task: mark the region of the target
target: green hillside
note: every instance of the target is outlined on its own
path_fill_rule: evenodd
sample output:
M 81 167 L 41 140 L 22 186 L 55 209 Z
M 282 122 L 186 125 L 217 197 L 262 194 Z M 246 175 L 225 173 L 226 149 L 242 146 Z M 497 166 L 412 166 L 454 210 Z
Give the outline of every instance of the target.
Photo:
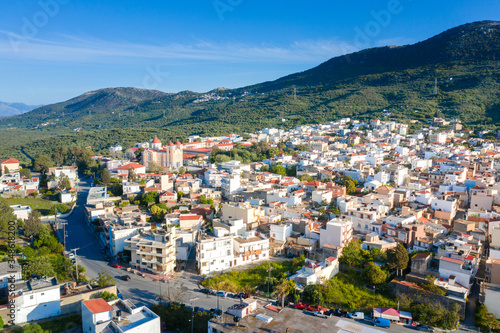
M 19 150 L 22 146 L 29 155 L 48 150 L 59 144 L 91 146 L 96 152 L 118 142 L 122 144 L 153 138 L 156 128 L 160 138 L 185 137 L 191 134 L 226 134 L 230 132 L 242 133 L 270 126 L 289 128 L 298 124 L 328 121 L 347 116 L 355 116 L 362 119 L 381 117 L 385 110 L 391 113 L 390 119 L 407 122 L 410 117 L 425 122 L 436 115 L 458 118 L 472 125 L 482 125 L 496 128 L 500 123 L 500 22 L 484 21 L 456 27 L 424 41 L 408 46 L 374 48 L 331 59 L 310 70 L 286 76 L 277 80 L 236 89 L 218 89 L 210 92 L 217 100 L 201 101 L 204 94 L 187 91 L 175 94 L 132 88 L 109 88 L 87 93 L 65 102 L 45 106 L 21 115 L 0 119 L 0 140 L 5 143 L 0 149 L 0 156 L 5 156 L 12 146 L 17 152 L 10 153 L 16 157 L 21 156 Z M 296 88 L 296 100 L 292 97 Z M 437 79 L 437 94 L 434 88 Z

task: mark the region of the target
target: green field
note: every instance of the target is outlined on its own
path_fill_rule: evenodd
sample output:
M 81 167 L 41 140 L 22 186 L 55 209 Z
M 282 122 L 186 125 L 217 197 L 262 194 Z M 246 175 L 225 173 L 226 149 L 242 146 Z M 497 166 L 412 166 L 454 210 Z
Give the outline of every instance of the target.
M 38 198 L 10 198 L 5 200 L 8 205 L 28 205 L 30 206 L 32 210 L 38 210 L 43 216 L 49 215 L 49 210 L 53 207 L 56 202 L 53 202 L 49 200 Z

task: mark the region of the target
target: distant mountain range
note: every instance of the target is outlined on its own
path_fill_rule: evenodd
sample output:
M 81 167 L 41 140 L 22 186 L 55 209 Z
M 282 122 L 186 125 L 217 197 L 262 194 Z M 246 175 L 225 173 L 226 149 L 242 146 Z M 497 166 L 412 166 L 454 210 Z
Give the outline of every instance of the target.
M 23 103 L 9 103 L 0 101 L 0 117 L 6 117 L 10 116 L 17 115 L 28 112 L 32 110 L 42 106 L 43 105 L 27 105 Z
M 469 124 L 493 126 L 500 124 L 500 21 L 483 21 L 458 26 L 426 40 L 412 45 L 373 48 L 333 58 L 309 70 L 293 74 L 271 81 L 235 89 L 218 88 L 207 93 L 185 91 L 174 94 L 134 88 L 110 88 L 89 92 L 64 102 L 43 106 L 24 114 L 0 119 L 0 129 L 35 131 L 29 137 L 57 135 L 68 135 L 65 141 L 92 146 L 97 151 L 110 143 L 111 131 L 120 130 L 122 134 L 133 133 L 135 138 L 150 138 L 152 129 L 160 130 L 170 136 L 185 137 L 191 134 L 226 134 L 232 132 L 243 133 L 266 127 L 292 127 L 299 124 L 328 121 L 348 116 L 366 119 L 377 117 L 407 122 L 411 119 L 419 120 L 421 125 L 436 115 L 457 118 Z M 58 140 L 47 140 L 31 146 L 47 150 Z M 99 132 L 108 133 L 93 141 L 85 141 L 86 136 L 99 137 Z

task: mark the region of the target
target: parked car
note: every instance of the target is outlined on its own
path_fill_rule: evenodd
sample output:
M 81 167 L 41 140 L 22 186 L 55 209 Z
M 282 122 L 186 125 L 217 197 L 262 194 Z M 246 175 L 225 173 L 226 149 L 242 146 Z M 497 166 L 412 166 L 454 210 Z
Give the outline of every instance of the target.
M 434 328 L 426 325 L 420 324 L 422 325 L 417 325 L 417 330 L 427 332 L 434 332 Z
M 73 252 L 70 252 L 69 255 L 70 260 L 71 259 L 75 258 L 75 256 Z
M 343 317 L 347 317 L 348 314 L 347 311 L 342 310 L 338 308 L 338 309 L 333 310 L 333 314 L 334 316 Z
M 121 264 L 117 263 L 119 262 L 115 262 L 111 264 L 112 267 L 117 268 L 121 268 Z
M 350 313 L 349 312 L 348 317 L 354 319 L 358 319 L 363 320 L 364 318 L 364 313 L 362 312 L 353 312 L 355 313 Z
M 204 289 L 200 289 L 200 293 L 201 292 L 205 294 L 210 294 L 211 292 L 212 291 L 208 288 L 202 288 Z
M 123 275 L 122 277 L 121 275 L 121 280 L 126 281 L 128 281 L 132 278 L 128 275 Z
M 294 302 L 293 307 L 300 310 L 307 310 L 309 309 L 309 305 L 307 304 L 305 304 L 301 302 L 297 303 L 295 303 Z
M 324 311 L 315 311 L 313 315 L 321 318 L 326 318 L 324 319 L 331 317 L 331 314 L 328 314 Z
M 227 292 L 226 292 L 222 290 L 218 291 L 215 293 L 216 296 L 225 297 L 227 296 Z
M 374 319 L 372 322 L 374 326 L 385 328 L 389 328 L 391 324 L 389 319 L 383 318 L 376 318 L 378 319 Z
M 308 306 L 307 310 L 314 312 L 326 311 L 328 309 L 325 309 L 320 306 Z

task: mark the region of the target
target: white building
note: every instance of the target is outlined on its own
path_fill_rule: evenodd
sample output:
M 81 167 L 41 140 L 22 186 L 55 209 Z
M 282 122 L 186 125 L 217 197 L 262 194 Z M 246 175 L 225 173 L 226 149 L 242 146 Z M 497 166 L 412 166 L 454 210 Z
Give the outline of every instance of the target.
M 27 206 L 23 206 L 19 204 L 20 205 L 14 205 L 10 206 L 13 210 L 13 214 L 15 215 L 17 219 L 27 220 L 31 211 L 32 211 L 30 206 L 26 205 Z
M 22 267 L 18 264 L 17 259 L 14 259 L 14 263 L 12 264 L 6 261 L 4 262 L 0 262 L 0 299 L 8 296 L 8 288 L 9 283 L 19 282 L 22 278 Z
M 297 273 L 289 278 L 293 280 L 298 284 L 303 286 L 317 283 L 324 279 L 329 280 L 339 272 L 339 262 L 337 258 L 333 257 L 328 257 L 324 262 L 316 263 L 311 262 L 306 265 L 296 272 Z
M 233 251 L 233 240 L 234 236 L 212 237 L 203 236 L 197 241 L 196 248 L 196 258 L 198 265 L 199 272 L 202 276 L 213 272 L 225 270 L 232 267 L 234 258 Z
M 98 333 L 102 332 L 107 333 L 137 333 L 141 332 L 161 333 L 161 324 L 159 316 L 145 306 L 137 307 L 129 300 L 115 300 L 108 303 L 103 298 L 98 299 L 83 301 L 81 306 L 82 312 L 82 331 L 85 333 Z
M 342 248 L 346 246 L 350 242 L 352 238 L 353 225 L 352 221 L 344 219 L 335 218 L 326 223 L 326 228 L 320 228 L 320 249 L 326 244 L 333 245 Z
M 240 189 L 241 185 L 241 182 L 240 175 L 236 173 L 234 174 L 229 174 L 225 175 L 220 179 L 221 183 L 220 183 L 223 196 L 227 198 L 229 198 L 231 194 L 233 194 L 237 193 Z
M 20 281 L 15 284 L 15 295 L 11 300 L 13 303 L 16 311 L 14 321 L 15 325 L 16 324 L 57 316 L 61 314 L 60 295 L 60 287 L 55 277 L 53 278 L 31 279 L 27 281 Z
M 473 270 L 471 266 L 466 264 L 464 260 L 442 256 L 439 260 L 439 276 L 443 278 L 449 279 L 451 275 L 455 277 L 455 282 L 468 289 L 470 288 L 474 270 Z
M 245 265 L 253 262 L 269 258 L 269 239 L 262 236 L 257 236 L 249 235 L 245 237 L 235 237 L 233 241 L 234 259 L 233 266 Z
M 293 227 L 292 224 L 288 223 L 283 223 L 281 224 L 271 224 L 270 229 L 270 237 L 275 241 L 279 243 L 285 243 L 287 238 L 291 236 L 293 231 Z

